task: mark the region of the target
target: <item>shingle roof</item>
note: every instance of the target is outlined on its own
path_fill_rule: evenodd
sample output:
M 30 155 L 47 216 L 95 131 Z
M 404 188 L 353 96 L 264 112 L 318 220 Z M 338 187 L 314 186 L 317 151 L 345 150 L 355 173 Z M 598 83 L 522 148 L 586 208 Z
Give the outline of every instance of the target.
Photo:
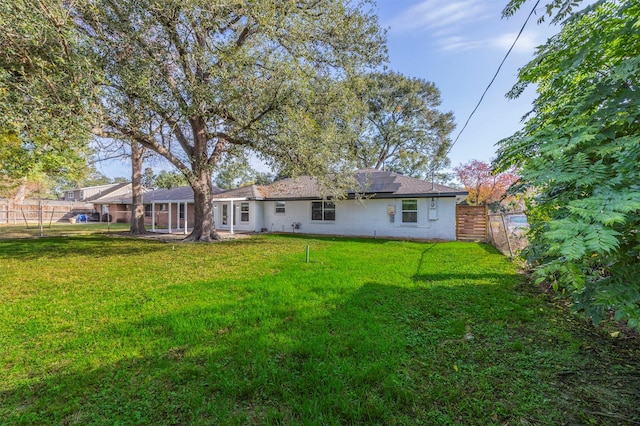
M 365 169 L 356 172 L 356 179 L 360 185 L 359 191 L 350 190 L 349 195 L 354 196 L 356 192 L 368 195 L 374 195 L 378 198 L 391 198 L 407 196 L 447 196 L 466 195 L 467 191 L 425 181 L 391 172 L 372 169 Z M 258 188 L 261 195 L 266 199 L 301 199 L 320 198 L 320 188 L 316 179 L 308 176 L 303 176 L 296 178 L 288 178 L 266 186 L 262 186 Z
M 189 186 L 182 186 L 169 189 L 160 189 L 152 191 L 144 195 L 144 203 L 159 202 L 188 201 L 194 199 L 194 194 L 193 189 Z
M 193 190 L 191 186 L 182 186 L 169 189 L 161 189 L 145 192 L 143 196 L 143 204 L 153 203 L 182 202 L 193 202 L 194 198 Z M 99 200 L 94 200 L 93 203 L 104 204 L 131 204 L 131 192 L 120 196 L 99 198 Z M 215 194 L 223 191 L 219 188 L 213 185 L 213 191 Z
M 261 186 L 259 189 L 264 198 L 281 199 L 312 198 L 320 198 L 320 188 L 317 182 L 317 180 L 309 176 L 301 176 L 296 178 L 288 178 L 275 182 L 270 185 Z
M 239 198 L 258 199 L 263 198 L 262 193 L 256 185 L 252 184 L 237 188 L 219 192 L 213 195 L 213 199 L 235 198 Z
M 105 189 L 98 193 L 83 199 L 84 202 L 93 202 L 99 198 L 106 197 L 110 194 L 120 189 L 125 187 L 131 184 L 128 182 L 123 182 L 121 183 L 108 185 L 104 185 L 92 187 L 82 188 L 85 189 L 90 189 L 104 187 Z
M 384 198 L 442 196 L 450 196 L 467 195 L 467 191 L 425 181 L 391 172 L 372 169 L 364 169 L 356 172 L 356 178 L 360 186 L 360 190 L 350 190 L 349 195 L 353 197 L 357 193 L 374 196 L 378 198 Z M 224 191 L 214 186 L 214 199 L 267 199 L 276 200 L 299 199 L 317 199 L 321 198 L 320 186 L 315 178 L 308 176 L 301 176 L 296 178 L 287 178 L 264 186 L 251 185 Z M 162 189 L 145 193 L 143 199 L 143 203 L 193 202 L 193 190 L 189 185 L 170 189 Z M 97 203 L 108 204 L 112 203 L 131 204 L 131 195 L 101 198 Z

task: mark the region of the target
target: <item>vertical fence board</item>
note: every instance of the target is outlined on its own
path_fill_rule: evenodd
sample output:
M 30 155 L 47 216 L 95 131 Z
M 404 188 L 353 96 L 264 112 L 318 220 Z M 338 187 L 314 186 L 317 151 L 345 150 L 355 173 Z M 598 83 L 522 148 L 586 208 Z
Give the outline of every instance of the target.
M 89 203 L 52 200 L 42 200 L 26 199 L 20 203 L 15 203 L 9 199 L 0 199 L 0 224 L 10 224 L 14 225 L 22 223 L 33 223 L 38 222 L 40 214 L 44 223 L 55 222 L 68 222 L 70 218 L 77 214 L 85 213 L 90 214 L 93 210 L 93 204 Z

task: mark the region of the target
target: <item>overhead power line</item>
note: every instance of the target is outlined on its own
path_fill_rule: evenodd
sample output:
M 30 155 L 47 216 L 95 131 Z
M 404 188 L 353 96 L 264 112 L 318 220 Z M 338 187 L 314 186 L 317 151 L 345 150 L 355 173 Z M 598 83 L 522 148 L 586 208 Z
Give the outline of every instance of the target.
M 537 0 L 526 19 L 516 37 L 498 67 L 493 77 L 485 89 L 475 107 L 470 114 L 466 121 L 464 125 L 460 130 L 458 134 L 452 144 L 451 144 L 444 157 L 448 155 L 454 146 L 458 141 L 461 135 L 464 131 L 475 113 L 478 109 L 484 99 L 486 94 L 496 79 L 502 67 L 506 61 L 524 30 L 529 20 L 534 13 L 540 2 L 540 0 Z

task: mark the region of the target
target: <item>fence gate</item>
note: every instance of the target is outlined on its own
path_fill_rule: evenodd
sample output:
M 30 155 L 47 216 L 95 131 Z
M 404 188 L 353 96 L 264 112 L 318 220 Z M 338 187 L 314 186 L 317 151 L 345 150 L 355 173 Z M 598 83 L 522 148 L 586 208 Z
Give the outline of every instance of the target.
M 486 206 L 474 206 L 456 205 L 456 239 L 462 241 L 478 241 L 487 242 L 488 220 L 488 211 Z

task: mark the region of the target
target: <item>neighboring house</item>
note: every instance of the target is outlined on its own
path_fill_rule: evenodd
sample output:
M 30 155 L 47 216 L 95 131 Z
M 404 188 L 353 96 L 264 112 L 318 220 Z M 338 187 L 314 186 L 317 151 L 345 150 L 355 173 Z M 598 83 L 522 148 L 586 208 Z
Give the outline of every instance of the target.
M 161 189 L 153 191 L 146 191 L 143 195 L 143 203 L 145 207 L 145 225 L 150 226 L 152 231 L 157 227 L 166 228 L 170 231 L 177 230 L 185 231 L 194 220 L 194 197 L 192 189 L 189 185 L 170 189 Z M 107 196 L 94 200 L 94 204 L 102 213 L 103 219 L 107 220 L 105 214 L 108 213 L 110 222 L 128 223 L 131 219 L 131 190 L 127 193 L 117 196 Z M 214 194 L 223 191 L 214 186 Z
M 371 169 L 357 172 L 357 178 L 362 186 L 360 192 L 366 197 L 360 201 L 355 199 L 355 191 L 348 194 L 347 199 L 339 201 L 322 200 L 317 182 L 312 178 L 307 176 L 279 181 L 267 186 L 252 185 L 227 191 L 214 195 L 214 221 L 218 230 L 264 232 L 295 232 L 316 234 L 456 240 L 456 197 L 466 195 L 465 191 L 389 172 Z
M 132 191 L 131 190 L 131 184 L 126 182 L 123 183 L 109 184 L 66 190 L 60 200 L 71 201 L 77 201 L 90 202 L 95 199 L 109 195 L 113 196 Z

